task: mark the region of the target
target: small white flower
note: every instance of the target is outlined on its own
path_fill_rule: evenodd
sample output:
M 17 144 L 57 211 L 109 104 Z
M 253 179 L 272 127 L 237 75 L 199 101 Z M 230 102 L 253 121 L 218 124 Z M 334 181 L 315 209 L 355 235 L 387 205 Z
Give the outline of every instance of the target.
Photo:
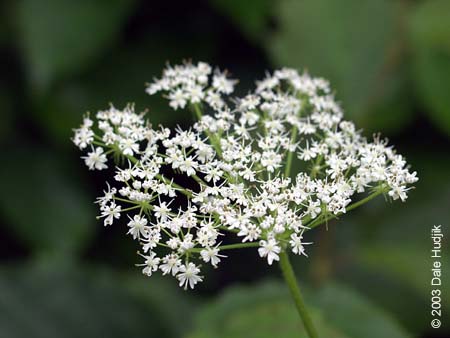
M 187 176 L 190 176 L 195 175 L 196 171 L 195 169 L 197 166 L 196 162 L 191 158 L 193 157 L 188 157 L 182 161 L 179 167 L 180 170 L 186 172 Z
M 105 226 L 110 225 L 113 223 L 114 218 L 119 220 L 121 211 L 121 205 L 116 205 L 113 201 L 109 206 L 105 206 L 103 209 L 100 217 L 105 217 L 104 220 L 104 224 Z
M 217 73 L 219 74 L 214 75 L 212 85 L 216 90 L 225 94 L 230 94 L 234 91 L 234 86 L 237 81 L 229 79 L 223 74 Z
M 179 238 L 175 237 L 171 237 L 167 242 L 166 244 L 168 245 L 170 249 L 175 250 L 179 248 L 181 244 L 181 242 Z M 178 233 L 172 229 L 171 229 L 174 234 Z M 178 230 L 179 232 L 179 229 Z
M 166 202 L 162 202 L 159 206 L 155 205 L 153 208 L 154 208 L 154 213 L 155 217 L 159 218 L 161 222 L 165 222 L 167 219 L 170 212 L 170 210 L 168 207 Z
M 178 272 L 177 278 L 179 281 L 179 286 L 185 288 L 183 289 L 187 289 L 188 285 L 192 290 L 194 287 L 197 283 L 202 281 L 203 279 L 202 277 L 198 275 L 200 271 L 200 269 L 196 267 L 196 265 L 195 264 L 190 262 L 186 265 L 181 265 L 179 269 L 179 274 Z
M 145 238 L 143 239 L 142 244 L 142 248 L 144 252 L 147 252 L 157 247 L 161 239 L 161 234 L 158 228 L 149 228 Z
M 152 252 L 148 256 L 142 255 L 141 256 L 146 259 L 144 264 L 137 264 L 137 266 L 142 266 L 144 267 L 142 271 L 142 273 L 148 276 L 151 276 L 153 272 L 157 271 L 160 262 L 160 258 L 156 257 L 156 253 Z
M 204 262 L 208 263 L 209 262 L 215 267 L 217 267 L 217 264 L 222 260 L 219 258 L 223 258 L 227 256 L 221 255 L 219 253 L 219 249 L 217 248 L 206 248 L 201 251 L 200 254 Z
M 391 189 L 388 193 L 388 195 L 392 197 L 393 200 L 401 199 L 401 201 L 405 201 L 407 198 L 408 197 L 406 192 L 409 190 L 409 189 L 404 186 L 396 185 L 392 185 L 392 191 Z
M 89 117 L 85 117 L 83 121 L 83 123 L 79 129 L 75 129 L 75 134 L 73 140 L 74 144 L 82 150 L 84 149 L 93 142 L 94 138 L 94 133 L 91 128 L 93 126 L 93 122 Z
M 89 170 L 102 170 L 107 168 L 106 161 L 107 163 L 107 158 L 102 147 L 97 147 L 86 156 L 82 157 L 85 161 L 86 165 L 88 166 Z
M 259 255 L 263 258 L 267 257 L 268 265 L 272 265 L 273 261 L 279 261 L 279 255 L 278 255 L 281 251 L 281 249 L 275 239 L 272 238 L 267 240 L 261 240 L 260 243 L 260 247 L 258 250 Z
M 266 168 L 268 172 L 274 172 L 275 170 L 276 169 L 280 167 L 282 159 L 281 155 L 271 150 L 272 151 L 267 151 L 262 154 L 261 161 L 262 166 Z
M 124 155 L 128 156 L 132 156 L 136 153 L 139 152 L 139 146 L 133 139 L 129 139 L 125 138 L 126 139 L 122 139 L 119 144 L 120 149 L 122 150 Z
M 170 102 L 170 106 L 175 110 L 177 110 L 179 108 L 183 108 L 186 106 L 187 100 L 187 95 L 180 89 L 176 89 L 176 90 L 170 93 L 169 96 Z
M 139 215 L 135 215 L 132 220 L 129 216 L 130 220 L 128 224 L 129 229 L 128 234 L 132 235 L 134 239 L 139 239 L 142 237 L 146 237 L 148 232 L 148 228 L 146 226 L 148 222 L 146 218 Z
M 305 251 L 304 245 L 308 245 L 313 243 L 311 242 L 302 242 L 303 237 L 301 233 L 300 235 L 293 233 L 295 234 L 291 234 L 289 244 L 291 245 L 292 251 L 295 254 L 307 256 L 306 252 Z
M 260 236 L 262 232 L 262 230 L 255 224 L 250 224 L 246 225 L 241 225 L 239 226 L 240 230 L 238 234 L 238 236 L 243 236 L 242 242 L 253 241 L 257 240 Z
M 178 273 L 180 265 L 181 265 L 181 260 L 177 255 L 172 253 L 167 255 L 162 259 L 162 263 L 160 266 L 161 272 L 162 270 L 163 275 L 169 274 L 173 274 L 171 275 L 174 276 Z
M 320 201 L 314 201 L 310 200 L 308 205 L 307 208 L 306 213 L 310 215 L 313 219 L 317 217 L 320 212 L 321 212 Z
M 197 85 L 198 86 L 191 86 L 187 88 L 187 95 L 189 98 L 191 103 L 199 103 L 203 99 L 205 95 L 202 87 Z

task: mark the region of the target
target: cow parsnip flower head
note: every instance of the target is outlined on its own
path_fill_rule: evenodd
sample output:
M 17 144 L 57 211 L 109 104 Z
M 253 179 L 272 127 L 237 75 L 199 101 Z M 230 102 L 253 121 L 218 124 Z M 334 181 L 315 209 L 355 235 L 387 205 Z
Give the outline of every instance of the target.
M 87 114 L 81 127 L 75 130 L 74 143 L 87 154 L 82 157 L 90 170 L 102 170 L 108 168 L 108 158 L 114 158 L 115 178 L 98 202 L 104 225 L 110 225 L 122 216 L 128 219 L 128 234 L 140 243 L 143 273 L 150 276 L 157 271 L 175 277 L 181 287 L 192 288 L 203 279 L 200 266 L 207 264 L 217 267 L 229 249 L 255 247 L 262 258 L 270 265 L 285 251 L 306 256 L 308 242 L 305 238 L 309 229 L 335 218 L 381 194 L 395 200 L 405 201 L 411 185 L 418 180 L 415 172 L 409 172 L 405 159 L 377 135 L 370 141 L 363 137 L 352 122 L 343 120 L 343 112 L 335 100 L 326 80 L 285 68 L 277 71 L 256 83 L 256 89 L 241 98 L 232 96 L 236 81 L 205 63 L 167 66 L 160 78 L 149 84 L 146 90 L 149 95 L 160 93 L 167 98 L 172 109 L 190 108 L 198 119 L 189 130 L 155 128 L 130 105 L 120 110 L 112 106 L 92 117 Z M 297 163 L 296 172 L 292 173 L 292 162 Z M 222 245 L 223 241 L 235 243 Z

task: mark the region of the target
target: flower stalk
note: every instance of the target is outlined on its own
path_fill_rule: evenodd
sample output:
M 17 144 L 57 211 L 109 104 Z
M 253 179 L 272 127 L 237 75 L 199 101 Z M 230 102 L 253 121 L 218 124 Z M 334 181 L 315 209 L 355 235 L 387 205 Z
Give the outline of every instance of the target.
M 256 243 L 253 242 L 249 243 L 238 243 L 225 245 L 219 246 L 216 248 L 222 251 L 226 250 L 241 249 L 246 248 L 250 248 L 259 247 L 259 243 Z M 195 248 L 189 250 L 192 252 L 196 252 L 197 253 L 201 251 L 201 249 Z
M 280 259 L 279 264 L 285 281 L 289 289 L 294 302 L 309 338 L 317 338 L 318 336 L 317 331 L 309 314 L 303 298 L 302 294 L 298 285 L 296 277 L 289 259 L 288 253 L 284 249 L 280 254 Z

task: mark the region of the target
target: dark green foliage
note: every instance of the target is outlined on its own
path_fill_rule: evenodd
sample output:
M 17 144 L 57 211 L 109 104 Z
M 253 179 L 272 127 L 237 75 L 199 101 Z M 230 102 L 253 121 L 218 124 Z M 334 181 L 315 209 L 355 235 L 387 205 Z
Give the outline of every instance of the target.
M 381 198 L 325 228 L 312 230 L 310 258 L 295 260 L 301 280 L 312 289 L 304 291 L 323 338 L 404 337 L 425 335 L 429 327 L 429 230 L 433 224 L 449 224 L 449 196 L 450 70 L 450 2 L 446 0 L 413 1 L 387 0 L 282 0 L 174 2 L 107 0 L 10 0 L 0 4 L 0 140 L 1 144 L 0 245 L 0 337 L 187 337 L 192 338 L 231 337 L 302 337 L 302 326 L 285 289 L 276 283 L 258 283 L 262 274 L 278 275 L 257 259 L 257 252 L 236 253 L 217 270 L 207 269 L 204 286 L 189 295 L 179 289 L 171 278 L 144 278 L 134 265 L 139 259 L 122 223 L 105 230 L 96 217 L 95 199 L 105 186 L 105 176 L 88 171 L 70 141 L 72 129 L 78 126 L 85 112 L 106 108 L 110 102 L 120 107 L 134 101 L 138 111 L 148 108 L 149 121 L 171 127 L 190 124 L 191 111 L 171 111 L 162 99 L 146 96 L 144 84 L 159 75 L 166 62 L 178 63 L 185 59 L 203 60 L 227 69 L 244 80 L 237 91 L 245 93 L 250 79 L 264 78 L 264 71 L 288 65 L 330 79 L 347 117 L 366 130 L 367 137 L 375 130 L 388 135 L 418 171 L 420 180 L 407 203 L 386 204 Z M 253 279 L 254 287 L 235 287 L 216 298 L 223 288 L 242 279 Z M 450 290 L 444 290 L 443 305 L 448 314 Z M 444 261 L 444 271 L 450 271 L 448 249 Z
M 203 307 L 196 317 L 197 330 L 189 338 L 215 337 L 220 338 L 244 337 L 249 338 L 282 337 L 282 338 L 307 337 L 296 313 L 295 308 L 286 288 L 278 283 L 263 283 L 256 287 L 237 287 L 229 289 L 217 300 Z M 309 290 L 307 299 L 313 314 L 313 319 L 317 326 L 321 337 L 334 338 L 346 338 L 359 337 L 374 338 L 382 336 L 393 338 L 405 338 L 409 336 L 391 317 L 356 293 L 339 285 L 330 284 L 317 291 Z

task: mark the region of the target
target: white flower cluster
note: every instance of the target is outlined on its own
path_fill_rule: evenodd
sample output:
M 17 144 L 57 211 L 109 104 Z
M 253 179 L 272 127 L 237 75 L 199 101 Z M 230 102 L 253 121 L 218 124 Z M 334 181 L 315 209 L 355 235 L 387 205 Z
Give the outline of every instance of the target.
M 279 253 L 284 249 L 306 257 L 304 232 L 344 213 L 380 194 L 404 201 L 411 184 L 417 181 L 416 173 L 410 173 L 403 158 L 377 136 L 371 143 L 357 131 L 353 123 L 343 120 L 343 113 L 332 95 L 328 82 L 290 69 L 281 69 L 257 83 L 254 91 L 241 98 L 230 98 L 236 81 L 205 63 L 185 64 L 165 69 L 161 79 L 156 80 L 146 88 L 149 95 L 161 92 L 168 98 L 173 109 L 190 108 L 199 120 L 188 130 L 153 129 L 131 105 L 120 111 L 113 107 L 97 113 L 95 122 L 86 116 L 81 127 L 75 130 L 74 143 L 81 149 L 91 149 L 84 158 L 89 169 L 105 170 L 108 156 L 116 158 L 114 184 L 98 200 L 104 225 L 110 225 L 124 213 L 128 218 L 128 233 L 142 245 L 143 273 L 150 276 L 157 270 L 177 278 L 181 287 L 192 288 L 202 280 L 199 260 L 216 267 L 224 256 L 223 250 L 256 246 L 260 256 L 266 259 L 269 265 L 279 260 Z M 233 244 L 222 245 L 226 235 L 236 238 Z M 367 191 L 365 198 L 356 197 Z

